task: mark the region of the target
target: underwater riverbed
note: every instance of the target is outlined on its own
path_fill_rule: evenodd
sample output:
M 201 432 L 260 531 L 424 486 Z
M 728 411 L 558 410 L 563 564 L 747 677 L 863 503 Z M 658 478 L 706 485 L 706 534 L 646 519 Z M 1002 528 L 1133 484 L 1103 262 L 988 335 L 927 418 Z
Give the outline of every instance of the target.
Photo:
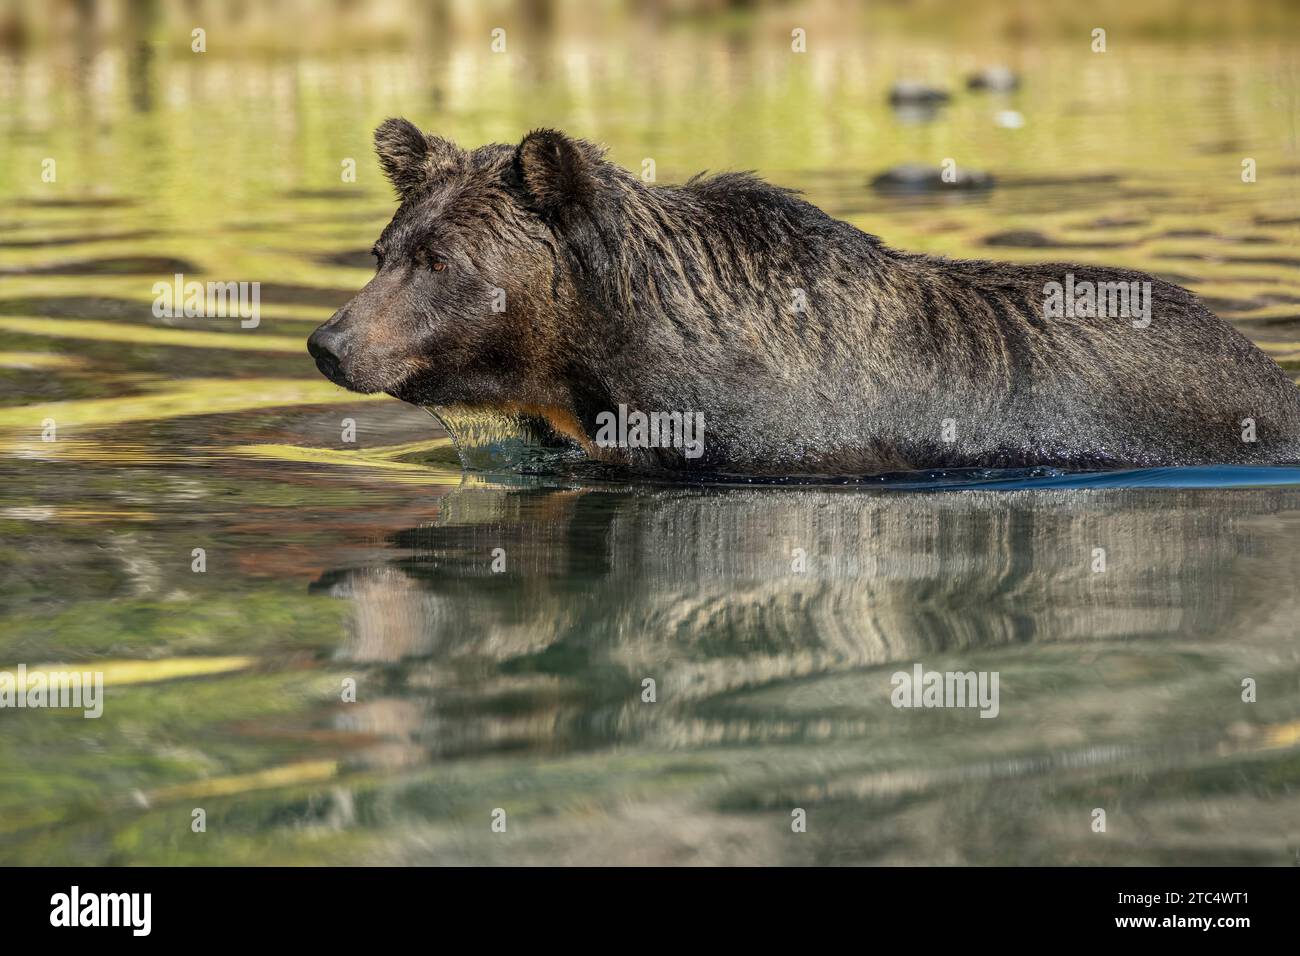
M 1300 375 L 1300 172 L 1295 121 L 1297 50 L 1282 37 L 1129 38 L 1104 58 L 1055 35 L 1033 44 L 877 32 L 852 18 L 817 55 L 791 57 L 786 24 L 761 19 L 751 26 L 609 24 L 608 43 L 542 24 L 495 59 L 470 28 L 428 51 L 365 49 L 304 56 L 194 57 L 148 22 L 136 47 L 0 53 L 0 402 L 0 670 L 69 668 L 103 673 L 104 713 L 0 708 L 0 864 L 473 863 L 1295 864 L 1300 858 L 1300 475 L 1289 469 L 1195 469 L 1102 476 L 961 476 L 947 485 L 685 487 L 464 472 L 446 433 L 424 410 L 341 392 L 316 373 L 304 340 L 369 277 L 369 248 L 393 210 L 368 144 L 377 121 L 403 114 L 464 144 L 512 140 L 548 124 L 604 142 L 631 169 L 653 156 L 663 182 L 707 168 L 752 168 L 899 247 L 965 257 L 1104 262 L 1149 270 L 1190 287 L 1288 369 Z M 154 316 L 153 284 L 174 277 L 261 282 L 261 322 Z M 890 165 L 950 157 L 998 176 L 994 190 L 956 198 L 880 196 L 866 184 Z M 999 709 L 894 707 L 894 673 L 925 670 L 998 674 Z M 954 100 L 927 123 L 900 119 L 885 102 L 890 83 L 907 74 L 954 87 Z M 1023 88 L 1005 97 L 965 93 L 963 72 L 986 61 L 1012 63 Z M 1259 180 L 1242 183 L 1241 157 L 1257 160 Z M 43 158 L 57 159 L 57 180 L 40 180 Z

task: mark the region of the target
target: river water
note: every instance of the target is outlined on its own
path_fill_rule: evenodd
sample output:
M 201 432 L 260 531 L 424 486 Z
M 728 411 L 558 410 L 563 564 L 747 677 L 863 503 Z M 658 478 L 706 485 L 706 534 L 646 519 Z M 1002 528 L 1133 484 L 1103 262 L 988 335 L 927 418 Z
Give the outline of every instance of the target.
M 1171 38 L 1112 30 L 1108 53 L 1054 33 L 1023 40 L 909 32 L 853 14 L 809 24 L 809 53 L 791 53 L 788 24 L 771 11 L 749 18 L 512 25 L 510 53 L 491 53 L 487 23 L 421 23 L 414 40 L 237 54 L 214 28 L 207 54 L 192 54 L 174 16 L 132 25 L 104 43 L 6 51 L 0 61 L 0 667 L 102 672 L 105 711 L 0 710 L 0 863 L 1295 863 L 1300 857 L 1300 481 L 1292 470 L 1199 470 L 1102 476 L 947 476 L 845 487 L 680 487 L 464 471 L 444 430 L 424 410 L 342 392 L 317 375 L 304 339 L 369 277 L 368 249 L 394 208 L 369 151 L 370 130 L 387 115 L 404 115 L 465 145 L 512 140 L 548 124 L 607 143 L 615 160 L 675 182 L 703 168 L 752 168 L 897 246 L 955 256 L 1100 262 L 1149 270 L 1189 286 L 1293 372 L 1300 366 L 1300 205 L 1295 41 L 1273 30 Z M 175 276 L 261 283 L 261 321 L 155 317 L 153 284 Z M 939 198 L 877 195 L 867 181 L 896 162 L 952 159 L 998 177 L 991 192 Z M 973 707 L 894 707 L 895 674 L 922 670 L 998 675 L 997 717 Z M 885 94 L 904 75 L 953 87 L 953 102 L 925 122 L 891 112 Z M 967 94 L 963 73 L 987 62 L 1010 62 L 1024 79 L 1012 95 Z

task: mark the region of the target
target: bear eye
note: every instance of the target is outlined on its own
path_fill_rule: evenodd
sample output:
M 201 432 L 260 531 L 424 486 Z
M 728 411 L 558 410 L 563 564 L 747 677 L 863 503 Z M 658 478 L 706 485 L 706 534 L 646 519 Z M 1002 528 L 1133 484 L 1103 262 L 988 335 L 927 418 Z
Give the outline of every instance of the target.
M 438 272 L 444 271 L 446 267 L 446 263 L 436 259 L 431 262 L 431 267 L 433 271 Z

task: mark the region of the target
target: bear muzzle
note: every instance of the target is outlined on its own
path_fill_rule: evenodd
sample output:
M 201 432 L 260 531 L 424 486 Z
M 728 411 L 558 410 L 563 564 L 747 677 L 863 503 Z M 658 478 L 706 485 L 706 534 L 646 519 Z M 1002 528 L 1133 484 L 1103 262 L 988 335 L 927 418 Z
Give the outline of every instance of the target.
M 352 387 L 342 369 L 342 357 L 344 349 L 343 335 L 326 324 L 313 332 L 307 343 L 308 351 L 314 360 L 319 371 L 333 383 L 346 388 Z

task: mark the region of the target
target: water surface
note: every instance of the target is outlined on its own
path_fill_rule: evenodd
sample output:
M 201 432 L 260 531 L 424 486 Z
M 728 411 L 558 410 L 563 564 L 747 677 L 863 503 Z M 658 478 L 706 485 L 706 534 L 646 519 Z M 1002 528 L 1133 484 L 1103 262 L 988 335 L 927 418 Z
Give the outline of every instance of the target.
M 0 863 L 1295 863 L 1300 856 L 1300 483 L 1291 469 L 1195 469 L 1098 475 L 947 475 L 845 486 L 679 487 L 463 471 L 446 434 L 422 409 L 342 393 L 316 374 L 304 338 L 368 278 L 367 250 L 393 209 L 367 145 L 377 121 L 402 114 L 465 144 L 517 140 L 531 127 L 553 125 L 609 144 L 613 159 L 671 182 L 706 168 L 754 168 L 897 246 L 949 255 L 1101 262 L 1149 270 L 1190 286 L 1294 373 L 1300 361 L 1300 232 L 1294 34 L 1242 27 L 1168 38 L 1112 26 L 1112 52 L 1093 55 L 1086 40 L 1035 31 L 1014 41 L 972 25 L 927 34 L 845 11 L 811 28 L 809 54 L 791 55 L 785 15 L 511 25 L 511 54 L 490 54 L 487 22 L 420 22 L 418 42 L 358 43 L 336 37 L 322 50 L 192 54 L 169 16 L 91 49 L 33 47 L 0 60 L 0 669 L 60 663 L 105 672 L 105 715 L 0 711 Z M 151 286 L 179 272 L 204 280 L 262 282 L 262 323 L 153 317 Z M 920 663 L 927 669 L 999 673 L 1001 711 L 894 709 L 889 678 Z M 978 196 L 913 199 L 873 194 L 868 180 L 894 163 L 948 158 L 996 174 L 999 187 Z M 901 75 L 949 84 L 958 94 L 929 122 L 904 122 L 884 102 Z M 1025 77 L 1020 93 L 981 97 L 959 90 L 965 69 L 1007 61 Z M 1241 158 L 1257 160 L 1258 181 L 1241 182 Z M 791 832 L 791 809 L 807 811 L 807 833 Z M 45 157 L 57 159 L 57 182 L 39 179 Z M 357 159 L 357 182 L 340 180 L 345 159 Z

